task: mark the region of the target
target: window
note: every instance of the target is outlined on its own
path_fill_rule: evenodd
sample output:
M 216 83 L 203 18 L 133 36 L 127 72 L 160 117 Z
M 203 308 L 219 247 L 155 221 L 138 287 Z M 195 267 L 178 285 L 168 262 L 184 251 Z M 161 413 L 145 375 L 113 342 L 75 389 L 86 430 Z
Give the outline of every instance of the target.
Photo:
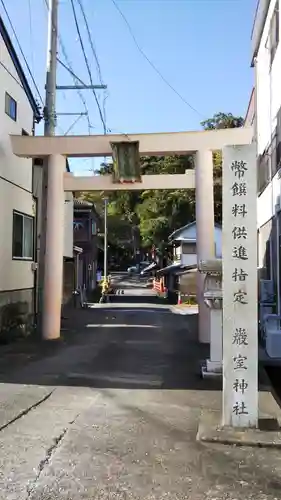
M 33 229 L 34 221 L 33 217 L 14 211 L 13 214 L 13 258 L 32 260 L 33 258 Z
M 15 121 L 17 120 L 17 103 L 6 91 L 5 98 L 5 113 L 11 118 Z
M 261 279 L 272 279 L 272 272 L 271 274 L 272 267 L 271 262 L 272 264 L 272 219 L 265 224 L 259 228 L 259 257 L 258 259 L 260 271 L 260 275 Z
M 269 42 L 270 54 L 270 58 L 271 64 L 272 64 L 277 48 L 279 41 L 279 0 L 277 0 L 275 6 L 273 15 L 270 23 Z
M 92 219 L 91 224 L 92 235 L 96 235 L 97 233 L 97 226 L 95 221 L 93 220 Z
M 185 254 L 196 254 L 196 243 L 194 242 L 190 243 L 183 243 L 182 246 L 182 253 Z
M 270 158 L 269 151 L 267 150 L 263 153 L 264 154 L 259 156 L 258 161 L 258 192 L 259 194 L 263 191 L 270 181 Z

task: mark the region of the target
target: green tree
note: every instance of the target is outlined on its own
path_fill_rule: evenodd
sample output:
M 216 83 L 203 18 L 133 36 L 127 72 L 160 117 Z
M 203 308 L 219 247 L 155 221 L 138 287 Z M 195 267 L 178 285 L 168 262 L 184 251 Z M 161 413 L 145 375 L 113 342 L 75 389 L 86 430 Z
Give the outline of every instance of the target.
M 194 217 L 194 194 L 192 190 L 186 190 L 161 190 L 145 191 L 141 193 L 140 202 L 137 208 L 139 222 L 140 232 L 144 245 L 149 246 L 153 244 L 159 247 L 166 241 L 171 232 L 186 223 L 186 218 Z M 142 159 L 142 171 L 146 174 L 182 174 L 188 169 L 193 168 L 193 160 L 191 156 L 182 156 L 176 155 L 167 157 L 151 157 Z
M 125 240 L 133 253 L 135 246 L 134 234 L 138 231 L 140 235 L 142 246 L 149 247 L 153 244 L 160 248 L 166 242 L 168 237 L 173 231 L 195 219 L 195 191 L 188 189 L 174 190 L 130 191 L 116 191 L 107 194 L 109 199 L 108 215 L 109 238 L 117 245 L 122 246 Z M 160 157 L 153 156 L 141 158 L 141 174 L 182 174 L 188 169 L 194 169 L 194 164 L 192 155 Z M 222 217 L 222 158 L 220 150 L 213 153 L 214 163 L 214 192 L 215 218 L 216 222 L 221 223 Z M 232 114 L 220 112 L 201 123 L 204 130 L 213 130 L 225 128 L 234 128 L 243 126 L 243 118 Z M 100 193 L 83 193 L 84 198 L 94 202 L 99 213 L 103 218 L 103 202 Z M 100 175 L 108 175 L 112 173 L 113 167 L 105 164 L 100 167 Z
M 224 129 L 229 128 L 237 128 L 242 127 L 244 123 L 244 119 L 240 116 L 235 116 L 231 113 L 224 113 L 221 112 L 214 114 L 214 116 L 201 122 L 202 127 L 206 130 Z
M 213 151 L 213 166 L 214 188 L 214 203 L 215 221 L 221 224 L 222 220 L 222 155 L 221 151 Z M 201 122 L 204 130 L 214 130 L 230 128 L 237 128 L 242 127 L 244 123 L 244 119 L 240 116 L 235 116 L 231 113 L 226 113 L 218 112 L 213 117 Z

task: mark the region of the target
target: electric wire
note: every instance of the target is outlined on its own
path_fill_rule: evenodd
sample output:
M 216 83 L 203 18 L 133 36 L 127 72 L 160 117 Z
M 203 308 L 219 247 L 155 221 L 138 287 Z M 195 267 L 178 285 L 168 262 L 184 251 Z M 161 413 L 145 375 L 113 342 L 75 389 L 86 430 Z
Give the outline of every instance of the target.
M 65 65 L 65 68 L 69 71 L 73 78 L 74 84 L 78 86 L 79 80 L 74 73 L 73 68 L 71 62 L 68 56 L 64 45 L 62 40 L 60 36 L 58 37 L 60 46 L 65 60 L 68 66 L 68 69 Z M 76 89 L 79 97 L 84 107 L 85 113 L 86 111 L 86 115 L 88 130 L 88 134 L 91 135 L 91 128 L 94 128 L 91 124 L 89 116 L 89 113 L 86 101 L 82 93 L 79 89 Z M 61 60 L 59 62 L 62 64 Z
M 81 34 L 77 17 L 73 0 L 71 0 L 73 15 L 77 32 L 84 58 L 88 73 L 90 81 L 92 86 L 94 85 L 93 82 L 88 60 L 85 50 L 82 37 Z M 106 126 L 98 98 L 97 97 L 95 90 L 93 88 L 93 92 L 98 109 L 101 121 L 103 126 L 104 134 L 106 134 Z
M 89 26 L 86 13 L 84 7 L 82 0 L 77 0 L 78 3 L 82 14 L 86 29 L 90 46 L 93 54 L 96 65 L 96 67 L 100 84 L 103 85 L 104 82 L 102 76 L 101 68 L 99 60 L 96 49 L 94 44 L 92 35 Z M 105 124 L 105 126 L 107 121 L 106 118 L 106 101 L 108 97 L 108 92 L 104 90 L 103 94 L 102 111 Z M 107 127 L 105 127 L 106 129 L 107 131 Z
M 30 40 L 30 50 L 32 71 L 34 74 L 34 61 L 33 42 L 33 32 L 32 15 L 31 0 L 28 0 L 29 21 Z
M 97 55 L 96 48 L 95 48 L 88 22 L 84 7 L 82 1 L 83 0 L 77 0 L 83 17 L 90 45 L 95 61 L 98 75 L 100 84 L 102 85 L 103 84 L 103 80 L 102 76 L 100 63 Z
M 10 25 L 14 36 L 17 43 L 22 56 L 28 71 L 34 86 L 40 100 L 43 106 L 44 106 L 44 102 L 38 87 L 34 78 L 31 70 L 27 60 L 25 56 L 19 40 L 18 38 L 11 19 L 8 12 L 4 2 L 4 0 L 0 0 Z
M 153 69 L 167 86 L 179 97 L 181 101 L 185 103 L 188 107 L 202 118 L 206 118 L 202 114 L 185 99 L 170 83 L 164 76 L 156 66 L 149 58 L 144 51 L 140 46 L 136 38 L 132 28 L 129 22 L 115 0 L 111 0 L 111 1 L 120 15 L 123 19 L 135 44 L 138 50 L 144 58 Z
M 104 81 L 102 75 L 101 68 L 99 60 L 96 49 L 91 32 L 88 21 L 84 6 L 82 0 L 77 0 L 78 3 L 84 20 L 89 41 L 90 47 L 91 47 L 95 62 L 99 80 L 100 84 L 103 85 Z M 106 101 L 108 97 L 108 92 L 104 90 L 103 94 L 102 107 L 102 111 L 105 124 L 106 124 L 107 120 L 106 119 Z M 107 126 L 106 129 L 107 131 Z
M 63 56 L 66 62 L 67 66 L 61 61 L 58 58 L 58 61 L 72 76 L 73 81 L 75 85 L 82 83 L 74 73 L 72 64 L 69 58 L 62 38 L 59 32 L 57 34 L 59 43 L 62 53 Z M 79 89 L 76 89 L 78 95 L 83 105 L 86 115 L 85 115 L 87 120 L 88 134 L 91 135 L 91 129 L 93 129 L 94 128 L 90 121 L 89 114 L 86 101 L 82 93 Z M 48 11 L 49 11 L 49 7 L 48 2 L 47 0 L 44 0 Z

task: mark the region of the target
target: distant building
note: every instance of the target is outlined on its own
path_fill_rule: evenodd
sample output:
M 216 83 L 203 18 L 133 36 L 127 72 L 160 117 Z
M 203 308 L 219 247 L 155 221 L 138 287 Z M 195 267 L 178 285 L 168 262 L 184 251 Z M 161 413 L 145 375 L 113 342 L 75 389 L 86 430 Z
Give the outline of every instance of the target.
M 38 310 L 38 270 L 41 236 L 41 211 L 42 159 L 19 158 L 12 153 L 10 135 L 34 135 L 35 125 L 41 120 L 41 114 L 3 21 L 0 16 L 0 96 L 0 111 L 1 115 L 0 124 L 0 208 L 1 212 L 0 225 L 0 335 L 17 329 L 17 325 L 24 325 L 31 326 Z M 71 260 L 73 269 L 73 193 L 65 193 L 64 244 L 64 286 L 63 291 L 64 301 L 72 295 L 73 289 L 73 283 L 69 286 L 69 266 L 66 259 Z
M 77 258 L 77 270 L 76 285 L 79 287 L 85 287 L 88 292 L 92 291 L 96 286 L 96 279 L 98 263 L 99 246 L 98 235 L 100 220 L 95 208 L 94 204 L 85 200 L 78 199 L 74 199 L 73 237 L 74 245 L 82 249 L 83 251 Z
M 0 17 L 0 144 L 0 296 L 0 333 L 13 328 L 17 322 L 26 322 L 33 321 L 35 302 L 35 286 L 36 274 L 34 268 L 35 249 L 34 236 L 36 229 L 36 201 L 33 196 L 33 163 L 31 159 L 24 159 L 13 155 L 10 140 L 10 134 L 25 135 L 34 134 L 35 123 L 40 120 L 40 113 L 2 18 Z
M 257 8 L 252 33 L 251 63 L 255 73 L 255 86 L 249 106 L 246 118 L 246 125 L 253 122 L 258 156 L 257 162 L 258 190 L 257 208 L 258 216 L 258 264 L 260 278 L 272 280 L 277 300 L 277 312 L 281 313 L 281 289 L 280 270 L 281 254 L 280 250 L 281 218 L 281 178 L 280 174 L 281 160 L 281 57 L 280 34 L 280 0 L 259 0 Z
M 197 244 L 196 221 L 194 221 L 173 232 L 169 237 L 169 242 L 172 246 L 173 252 L 172 263 L 166 267 L 157 272 L 158 277 L 163 276 L 165 281 L 165 286 L 169 292 L 169 296 L 172 301 L 177 300 L 178 292 L 184 297 L 192 296 L 196 297 L 197 293 L 196 271 L 197 269 Z M 222 229 L 220 225 L 215 224 L 215 236 L 214 240 L 215 254 L 216 258 L 222 258 Z
M 169 237 L 169 242 L 173 244 L 173 259 L 174 263 L 180 263 L 183 265 L 190 265 L 197 264 L 196 233 L 196 220 L 186 225 L 173 232 Z M 215 254 L 217 258 L 222 258 L 222 229 L 220 225 L 215 224 L 215 239 L 214 243 L 215 247 Z

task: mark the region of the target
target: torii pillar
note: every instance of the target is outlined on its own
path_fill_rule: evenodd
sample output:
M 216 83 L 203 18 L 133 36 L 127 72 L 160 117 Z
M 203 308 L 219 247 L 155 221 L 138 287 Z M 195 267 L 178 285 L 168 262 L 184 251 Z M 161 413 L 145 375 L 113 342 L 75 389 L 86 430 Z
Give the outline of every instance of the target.
M 47 203 L 46 226 L 46 252 L 44 262 L 43 312 L 42 325 L 42 335 L 45 340 L 54 340 L 60 338 L 63 277 L 63 273 L 64 221 L 64 176 L 66 161 L 65 157 L 58 154 L 48 156 L 48 180 Z
M 197 264 L 202 260 L 211 259 L 215 257 L 215 241 L 214 218 L 214 203 L 213 180 L 213 154 L 211 150 L 198 150 L 195 155 L 195 178 L 196 200 L 196 235 L 197 257 Z M 199 313 L 198 317 L 199 325 L 199 341 L 203 343 L 210 343 L 210 311 L 204 302 L 203 292 L 204 288 L 204 282 L 205 276 L 197 271 L 197 300 L 199 308 Z

